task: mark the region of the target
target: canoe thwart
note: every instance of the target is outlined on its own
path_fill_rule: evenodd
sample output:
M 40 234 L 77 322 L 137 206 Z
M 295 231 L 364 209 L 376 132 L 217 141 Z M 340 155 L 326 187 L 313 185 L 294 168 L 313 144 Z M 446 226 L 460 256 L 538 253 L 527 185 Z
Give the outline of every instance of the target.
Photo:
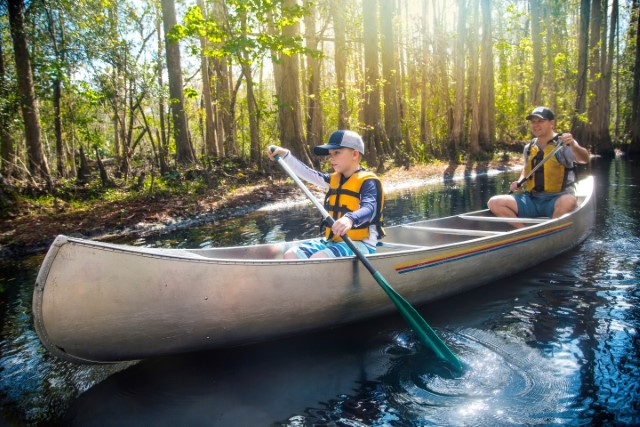
M 417 226 L 407 225 L 403 225 L 400 227 L 414 230 L 418 230 L 434 232 L 444 234 L 466 235 L 469 236 L 490 236 L 494 235 L 503 234 L 503 232 L 493 231 L 462 229 L 449 228 L 437 227 Z

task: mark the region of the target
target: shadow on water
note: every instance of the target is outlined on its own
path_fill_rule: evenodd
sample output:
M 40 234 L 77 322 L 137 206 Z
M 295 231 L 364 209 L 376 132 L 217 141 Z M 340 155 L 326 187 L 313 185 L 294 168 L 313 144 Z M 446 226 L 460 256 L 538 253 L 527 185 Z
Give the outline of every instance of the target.
M 443 301 L 416 307 L 467 367 L 462 377 L 454 377 L 417 342 L 401 317 L 396 314 L 325 331 L 258 345 L 146 360 L 130 365 L 76 366 L 55 359 L 42 348 L 30 324 L 30 297 L 40 258 L 18 262 L 2 273 L 2 280 L 22 283 L 3 292 L 0 314 L 3 324 L 0 352 L 0 402 L 4 419 L 15 424 L 100 426 L 153 425 L 342 426 L 509 425 L 632 425 L 640 422 L 640 369 L 638 365 L 640 314 L 640 200 L 637 195 L 640 175 L 638 166 L 631 162 L 597 160 L 591 164 L 597 185 L 597 225 L 591 237 L 579 247 L 537 267 Z M 281 211 L 265 211 L 182 232 L 126 243 L 162 247 L 204 247 L 253 244 L 315 236 L 318 232 L 317 212 L 304 205 Z M 387 225 L 454 214 L 484 208 L 489 197 L 505 191 L 515 174 L 452 177 L 441 187 L 395 193 L 387 205 Z
M 256 425 L 316 426 L 345 425 L 381 426 L 393 421 L 406 426 L 431 424 L 450 425 L 491 425 L 508 421 L 521 425 L 562 417 L 571 401 L 564 378 L 558 376 L 553 363 L 521 342 L 473 329 L 446 332 L 444 336 L 466 364 L 464 376 L 457 378 L 415 341 L 399 320 L 392 316 L 327 332 L 248 347 L 148 360 L 113 375 L 80 396 L 69 409 L 63 421 L 64 425 L 101 426 L 153 425 Z

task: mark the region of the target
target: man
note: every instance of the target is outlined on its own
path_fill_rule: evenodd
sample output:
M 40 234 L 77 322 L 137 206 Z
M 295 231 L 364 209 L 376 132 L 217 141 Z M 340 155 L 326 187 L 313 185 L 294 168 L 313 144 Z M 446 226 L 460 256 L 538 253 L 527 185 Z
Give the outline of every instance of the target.
M 511 193 L 519 190 L 518 182 L 528 176 L 535 166 L 555 148 L 556 143 L 565 145 L 559 151 L 536 170 L 533 174 L 523 185 L 525 191 L 519 194 L 494 196 L 488 202 L 489 209 L 497 216 L 516 218 L 547 217 L 556 218 L 574 210 L 577 206 L 577 201 L 575 195 L 575 163 L 588 163 L 590 156 L 588 150 L 580 146 L 570 133 L 559 134 L 555 132 L 555 115 L 551 110 L 545 107 L 537 107 L 526 118 L 530 123 L 531 129 L 534 139 L 525 146 L 524 153 L 525 166 L 518 180 L 511 183 L 510 187 Z
M 335 221 L 331 228 L 326 227 L 324 239 L 314 239 L 291 248 L 284 254 L 284 259 L 327 258 L 355 255 L 340 236 L 348 235 L 358 249 L 365 254 L 375 253 L 378 236 L 383 237 L 382 224 L 382 212 L 384 201 L 384 195 L 380 179 L 373 173 L 364 170 L 360 165 L 364 152 L 364 144 L 359 134 L 348 130 L 340 130 L 332 133 L 327 144 L 314 147 L 314 154 L 328 156 L 334 171 L 333 173 L 323 173 L 310 168 L 298 160 L 286 149 L 274 146 L 268 147 L 267 154 L 272 161 L 278 154 L 298 176 L 317 186 L 328 190 L 325 200 L 325 207 Z

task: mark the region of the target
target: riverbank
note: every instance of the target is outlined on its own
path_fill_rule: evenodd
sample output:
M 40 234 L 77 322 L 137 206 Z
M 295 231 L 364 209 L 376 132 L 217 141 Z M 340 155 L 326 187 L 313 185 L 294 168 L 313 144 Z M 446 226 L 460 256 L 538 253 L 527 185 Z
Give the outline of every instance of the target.
M 0 257 L 19 256 L 46 250 L 58 234 L 101 240 L 108 240 L 122 235 L 145 236 L 202 224 L 234 216 L 240 216 L 262 206 L 296 196 L 298 188 L 279 171 L 262 178 L 250 185 L 234 185 L 228 182 L 225 192 L 219 188 L 199 195 L 158 193 L 125 200 L 92 202 L 88 207 L 74 208 L 67 204 L 56 204 L 51 209 L 35 208 L 23 208 L 12 213 L 0 223 Z M 522 167 L 518 161 L 507 159 L 481 163 L 450 164 L 439 162 L 407 168 L 391 168 L 380 175 L 387 194 L 402 189 L 422 185 L 428 182 L 440 182 L 458 176 L 486 173 L 493 170 L 503 171 Z

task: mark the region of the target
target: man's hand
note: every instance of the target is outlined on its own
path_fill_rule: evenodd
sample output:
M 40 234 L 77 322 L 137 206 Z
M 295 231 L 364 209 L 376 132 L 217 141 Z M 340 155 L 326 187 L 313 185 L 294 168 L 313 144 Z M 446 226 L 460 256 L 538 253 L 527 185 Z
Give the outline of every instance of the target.
M 571 146 L 575 144 L 575 139 L 574 139 L 572 134 L 568 132 L 565 132 L 559 135 L 559 139 L 561 143 L 567 146 Z

